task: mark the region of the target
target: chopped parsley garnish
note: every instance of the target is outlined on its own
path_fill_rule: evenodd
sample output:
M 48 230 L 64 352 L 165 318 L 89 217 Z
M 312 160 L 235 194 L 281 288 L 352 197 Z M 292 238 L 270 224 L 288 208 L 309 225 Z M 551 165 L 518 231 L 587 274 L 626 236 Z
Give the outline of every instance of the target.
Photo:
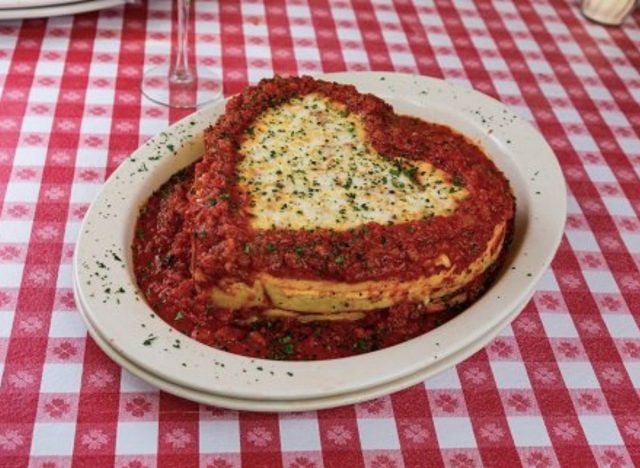
M 266 250 L 271 253 L 276 251 L 276 248 L 274 244 L 270 242 L 266 244 Z
M 367 351 L 371 350 L 372 344 L 372 342 L 370 338 L 366 337 L 363 337 L 359 339 L 354 343 L 354 348 L 355 348 L 361 351 Z
M 164 266 L 171 266 L 175 263 L 176 259 L 175 255 L 169 254 L 169 255 L 162 257 L 161 261 Z
M 397 179 L 395 176 L 391 181 L 392 185 L 396 188 L 401 189 L 405 187 L 405 184 Z
M 414 179 L 418 170 L 417 167 L 410 167 L 404 171 L 407 176 L 412 179 Z
M 351 188 L 353 181 L 351 177 L 348 177 L 346 182 L 344 186 L 345 189 L 347 189 Z
M 150 346 L 157 338 L 157 336 L 151 335 L 148 338 L 143 341 L 143 345 L 146 346 Z

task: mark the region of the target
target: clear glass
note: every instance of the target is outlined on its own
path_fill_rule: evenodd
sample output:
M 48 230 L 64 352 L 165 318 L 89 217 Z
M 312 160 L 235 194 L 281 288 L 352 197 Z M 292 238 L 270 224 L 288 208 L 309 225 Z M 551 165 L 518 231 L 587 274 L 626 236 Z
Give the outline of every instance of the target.
M 220 76 L 213 70 L 205 67 L 195 66 L 189 62 L 189 19 L 191 0 L 177 0 L 178 12 L 177 47 L 175 60 L 172 64 L 157 66 L 145 72 L 141 82 L 141 91 L 149 99 L 159 104 L 177 108 L 196 108 L 219 99 L 222 94 L 222 86 Z

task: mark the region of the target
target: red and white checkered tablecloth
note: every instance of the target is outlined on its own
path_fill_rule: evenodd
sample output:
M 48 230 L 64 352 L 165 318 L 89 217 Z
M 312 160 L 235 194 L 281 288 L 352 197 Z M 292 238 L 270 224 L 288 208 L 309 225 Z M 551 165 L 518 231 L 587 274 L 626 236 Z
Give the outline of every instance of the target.
M 640 466 L 640 15 L 631 18 L 620 28 L 604 28 L 584 20 L 574 0 L 471 1 L 347 0 L 282 1 L 196 0 L 194 24 L 197 60 L 222 71 L 226 95 L 267 76 L 352 70 L 393 70 L 440 77 L 494 96 L 536 125 L 552 145 L 563 167 L 569 190 L 569 219 L 559 252 L 524 312 L 490 345 L 456 367 L 405 391 L 354 406 L 297 414 L 258 414 L 217 409 L 185 401 L 150 387 L 109 360 L 88 336 L 72 299 L 71 254 L 83 214 L 108 175 L 133 149 L 183 115 L 143 100 L 137 87 L 144 68 L 167 61 L 176 12 L 170 0 L 155 0 L 145 4 L 78 16 L 0 23 L 0 467 L 125 466 L 297 467 L 562 466 Z

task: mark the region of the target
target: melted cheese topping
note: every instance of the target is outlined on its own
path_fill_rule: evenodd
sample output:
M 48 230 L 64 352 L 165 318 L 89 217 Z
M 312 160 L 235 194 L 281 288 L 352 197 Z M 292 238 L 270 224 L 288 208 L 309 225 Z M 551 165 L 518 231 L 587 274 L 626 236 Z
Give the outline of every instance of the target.
M 250 194 L 251 225 L 255 229 L 301 229 L 326 228 L 336 230 L 347 230 L 369 222 L 392 224 L 453 213 L 459 200 L 464 199 L 469 193 L 447 174 L 424 161 L 412 161 L 399 157 L 393 158 L 381 156 L 368 142 L 362 120 L 357 114 L 350 114 L 343 104 L 331 101 L 322 95 L 312 93 L 268 110 L 257 119 L 253 127 L 249 129 L 240 149 L 243 159 L 238 167 L 239 185 Z

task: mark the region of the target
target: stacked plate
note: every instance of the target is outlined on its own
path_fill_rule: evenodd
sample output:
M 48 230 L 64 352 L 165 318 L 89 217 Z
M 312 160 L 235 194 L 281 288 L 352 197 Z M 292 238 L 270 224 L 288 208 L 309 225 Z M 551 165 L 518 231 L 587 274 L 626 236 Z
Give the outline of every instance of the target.
M 494 285 L 474 304 L 453 320 L 424 335 L 389 348 L 353 357 L 326 361 L 289 362 L 254 359 L 225 352 L 206 346 L 181 334 L 153 313 L 138 290 L 133 273 L 130 247 L 140 205 L 175 172 L 197 160 L 203 153 L 203 131 L 223 113 L 224 103 L 215 104 L 179 122 L 142 146 L 112 175 L 88 211 L 82 226 L 75 252 L 74 275 L 76 301 L 91 334 L 101 348 L 116 362 L 141 378 L 171 393 L 196 401 L 229 408 L 262 411 L 293 411 L 326 408 L 362 401 L 405 388 L 456 364 L 482 347 L 512 321 L 533 294 L 536 283 L 547 267 L 561 239 L 566 213 L 566 191 L 560 168 L 549 146 L 532 127 L 498 102 L 473 90 L 455 87 L 441 80 L 409 75 L 367 72 L 325 75 L 321 78 L 355 85 L 360 92 L 371 92 L 392 104 L 397 112 L 450 126 L 479 144 L 511 181 L 517 204 L 515 238 L 501 274 Z
M 77 14 L 97 10 L 113 7 L 125 4 L 128 0 L 86 0 L 82 1 L 72 0 L 0 0 L 0 20 L 35 18 Z

